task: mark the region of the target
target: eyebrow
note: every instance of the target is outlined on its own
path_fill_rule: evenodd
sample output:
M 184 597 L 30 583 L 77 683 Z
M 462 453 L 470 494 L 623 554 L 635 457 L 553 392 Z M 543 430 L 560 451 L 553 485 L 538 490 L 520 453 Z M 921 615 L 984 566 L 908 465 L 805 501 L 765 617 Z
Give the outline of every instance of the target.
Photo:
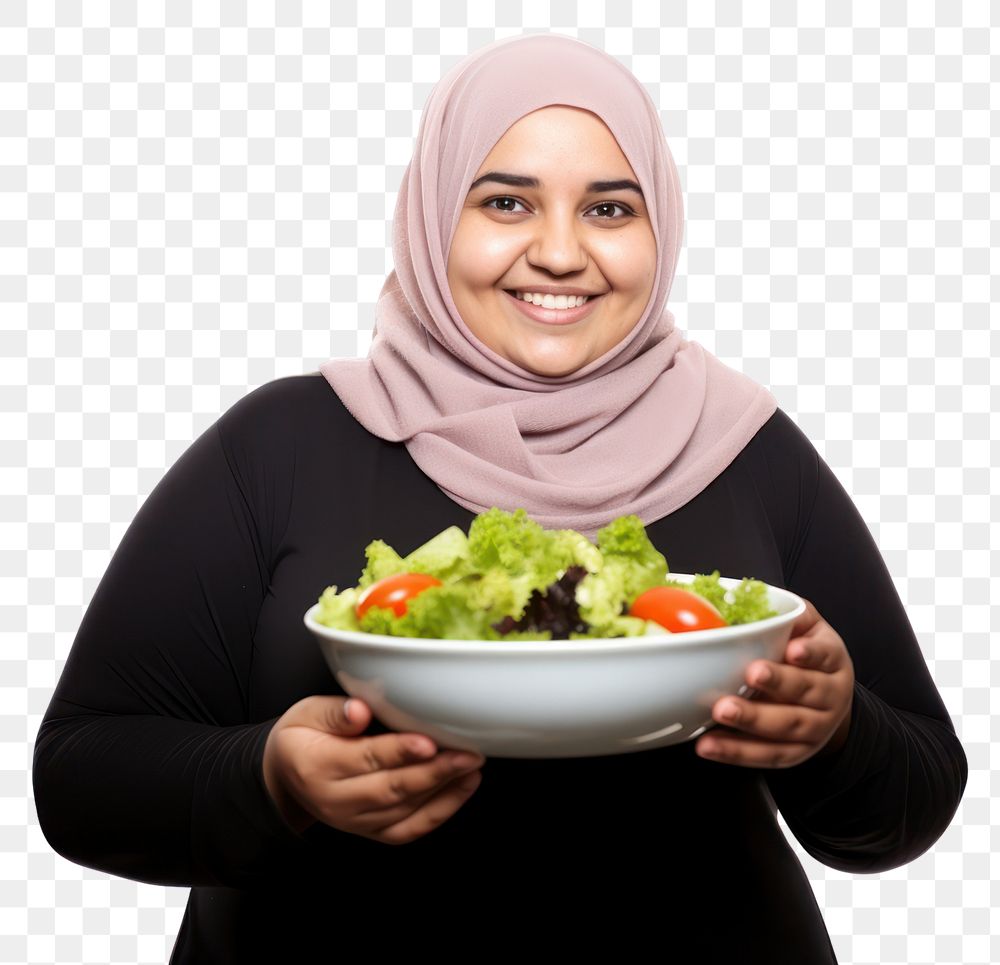
M 510 174 L 503 172 L 491 171 L 477 179 L 470 185 L 469 192 L 486 182 L 495 182 L 513 187 L 534 188 L 541 188 L 541 183 L 536 177 Z M 627 190 L 636 192 L 640 197 L 644 198 L 642 190 L 636 182 L 630 179 L 616 179 L 614 180 L 599 180 L 590 182 L 586 187 L 587 193 L 600 193 Z

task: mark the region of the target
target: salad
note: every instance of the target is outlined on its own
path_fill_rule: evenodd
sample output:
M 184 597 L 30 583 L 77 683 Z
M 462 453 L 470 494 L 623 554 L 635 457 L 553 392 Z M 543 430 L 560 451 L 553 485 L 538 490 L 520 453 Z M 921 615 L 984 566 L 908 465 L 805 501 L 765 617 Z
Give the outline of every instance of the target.
M 316 621 L 332 628 L 408 637 L 483 640 L 554 640 L 656 635 L 752 622 L 777 615 L 770 606 L 765 583 L 748 577 L 729 590 L 719 584 L 719 571 L 696 575 L 691 583 L 671 580 L 665 557 L 652 544 L 638 515 L 620 516 L 598 531 L 596 544 L 572 529 L 545 529 L 521 508 L 509 512 L 493 507 L 474 518 L 467 533 L 452 525 L 404 557 L 379 538 L 365 548 L 366 562 L 356 587 L 327 586 L 320 597 Z

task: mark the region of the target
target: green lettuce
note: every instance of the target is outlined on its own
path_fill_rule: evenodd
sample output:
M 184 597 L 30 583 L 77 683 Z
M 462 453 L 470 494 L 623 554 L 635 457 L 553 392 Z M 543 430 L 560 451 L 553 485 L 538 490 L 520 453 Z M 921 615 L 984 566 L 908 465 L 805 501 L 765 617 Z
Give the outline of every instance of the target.
M 702 596 L 715 606 L 729 625 L 743 624 L 758 621 L 778 614 L 770 606 L 766 586 L 763 582 L 745 577 L 735 588 L 727 589 L 719 583 L 720 572 L 716 570 L 710 575 L 695 575 L 692 581 L 688 582 L 666 579 L 663 584 L 690 590 Z
M 508 512 L 494 507 L 474 517 L 467 536 L 458 526 L 449 527 L 403 557 L 381 539 L 372 540 L 365 549 L 366 562 L 356 587 L 327 587 L 321 596 L 317 621 L 330 627 L 406 637 L 494 640 L 551 640 L 555 626 L 560 638 L 577 639 L 655 635 L 669 632 L 654 622 L 627 615 L 630 603 L 639 595 L 654 586 L 675 585 L 698 593 L 714 604 L 728 624 L 745 623 L 775 615 L 768 605 L 766 585 L 748 577 L 731 591 L 719 585 L 719 572 L 696 576 L 692 584 L 671 580 L 666 560 L 650 540 L 641 519 L 635 514 L 620 516 L 598 531 L 596 544 L 571 529 L 545 529 L 521 508 Z M 404 572 L 426 573 L 442 581 L 407 600 L 406 612 L 398 617 L 393 609 L 371 606 L 359 620 L 355 611 L 361 592 L 380 579 Z

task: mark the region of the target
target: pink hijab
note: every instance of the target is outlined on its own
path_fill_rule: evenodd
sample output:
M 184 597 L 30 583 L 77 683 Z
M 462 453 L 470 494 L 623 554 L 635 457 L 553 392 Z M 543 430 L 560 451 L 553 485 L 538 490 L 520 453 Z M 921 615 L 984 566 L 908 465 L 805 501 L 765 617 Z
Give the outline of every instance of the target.
M 417 465 L 452 500 L 477 514 L 494 506 L 510 511 L 520 507 L 546 528 L 573 528 L 593 540 L 598 529 L 620 515 L 635 513 L 648 525 L 689 502 L 725 469 L 778 407 L 771 392 L 681 335 L 666 304 L 680 250 L 684 216 L 678 175 L 651 96 L 626 67 L 602 50 L 564 34 L 537 34 L 501 39 L 475 51 L 451 69 L 434 88 L 424 108 L 412 158 L 403 176 L 394 217 L 393 265 L 379 296 L 369 357 L 330 359 L 319 368 L 352 415 L 376 437 L 404 444 Z M 650 302 L 630 333 L 606 353 L 571 374 L 557 377 L 534 374 L 497 354 L 471 333 L 456 309 L 447 280 L 447 258 L 468 188 L 491 148 L 516 121 L 531 112 L 554 103 L 590 110 L 605 122 L 632 167 L 643 191 L 659 254 Z

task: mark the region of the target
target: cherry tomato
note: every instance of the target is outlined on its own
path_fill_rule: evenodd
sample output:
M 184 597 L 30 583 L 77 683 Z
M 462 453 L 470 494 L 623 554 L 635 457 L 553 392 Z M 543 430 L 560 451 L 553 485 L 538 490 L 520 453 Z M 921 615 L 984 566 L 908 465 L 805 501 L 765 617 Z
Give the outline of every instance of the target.
M 429 587 L 442 585 L 440 580 L 428 574 L 420 573 L 399 573 L 384 578 L 373 583 L 362 592 L 356 605 L 356 614 L 359 620 L 371 606 L 376 606 L 393 609 L 398 617 L 405 614 L 408 600 Z
M 656 622 L 673 633 L 724 627 L 728 625 L 719 612 L 707 599 L 691 591 L 667 586 L 658 586 L 650 589 L 636 597 L 629 610 L 629 615 Z

